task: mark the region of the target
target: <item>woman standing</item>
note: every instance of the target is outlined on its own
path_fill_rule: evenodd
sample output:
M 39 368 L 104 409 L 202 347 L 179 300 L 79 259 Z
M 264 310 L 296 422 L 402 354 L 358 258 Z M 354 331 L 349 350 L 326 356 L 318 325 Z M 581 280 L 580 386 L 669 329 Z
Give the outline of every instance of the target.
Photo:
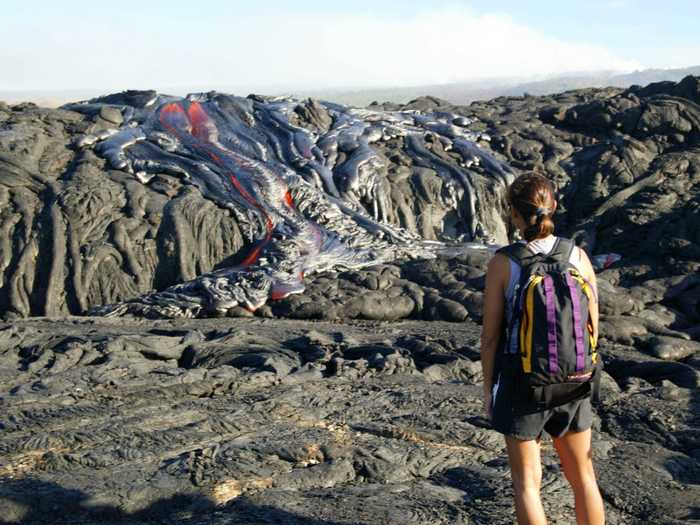
M 541 475 L 540 441 L 544 431 L 551 435 L 565 475 L 574 490 L 577 524 L 604 524 L 604 510 L 592 463 L 591 446 L 592 413 L 589 383 L 581 386 L 587 388 L 583 395 L 574 393 L 544 406 L 534 401 L 523 386 L 522 375 L 515 374 L 503 364 L 510 349 L 504 347 L 518 344 L 506 335 L 505 325 L 511 327 L 516 306 L 522 267 L 512 258 L 498 252 L 489 263 L 487 272 L 481 345 L 485 408 L 496 430 L 504 434 L 512 477 L 518 522 L 522 524 L 545 524 L 546 520 L 540 498 Z M 508 198 L 511 210 L 511 219 L 525 240 L 527 253 L 564 257 L 577 270 L 593 291 L 588 305 L 588 321 L 593 346 L 597 340 L 598 312 L 595 274 L 586 253 L 567 240 L 555 237 L 552 219 L 556 206 L 552 185 L 544 176 L 527 174 L 517 178 L 509 189 Z

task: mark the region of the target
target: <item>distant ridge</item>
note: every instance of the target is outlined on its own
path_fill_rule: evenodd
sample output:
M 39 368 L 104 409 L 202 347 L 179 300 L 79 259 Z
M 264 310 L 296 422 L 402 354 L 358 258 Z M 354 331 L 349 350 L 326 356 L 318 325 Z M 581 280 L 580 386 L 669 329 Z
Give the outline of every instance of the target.
M 356 106 L 365 106 L 374 101 L 404 104 L 420 96 L 431 96 L 443 99 L 455 104 L 467 104 L 476 100 L 487 100 L 500 96 L 545 95 L 576 89 L 591 87 L 628 87 L 634 85 L 642 85 L 662 81 L 672 81 L 677 82 L 689 75 L 700 76 L 700 65 L 685 68 L 669 69 L 647 69 L 623 74 L 616 72 L 600 72 L 552 77 L 548 79 L 530 82 L 499 80 L 420 86 L 401 88 L 389 88 L 346 90 L 323 90 L 295 93 L 296 96 L 310 96 Z
M 590 87 L 619 87 L 626 88 L 633 85 L 642 85 L 662 81 L 672 81 L 677 82 L 689 75 L 700 76 L 700 65 L 686 68 L 672 69 L 649 69 L 623 74 L 609 74 L 570 76 L 535 82 L 522 83 L 512 87 L 506 95 L 515 96 L 520 96 L 526 93 L 533 95 L 548 95 L 574 89 Z
M 431 96 L 446 100 L 454 104 L 466 104 L 478 100 L 489 100 L 500 96 L 545 95 L 589 87 L 626 87 L 662 81 L 679 81 L 689 75 L 700 76 L 700 65 L 671 69 L 646 69 L 628 73 L 605 71 L 557 76 L 541 80 L 525 81 L 521 79 L 489 79 L 470 82 L 399 87 L 318 89 L 285 91 L 281 88 L 259 89 L 255 92 L 265 92 L 271 95 L 291 95 L 297 98 L 311 97 L 349 105 L 364 107 L 373 102 L 386 102 L 403 104 L 422 96 Z M 0 101 L 11 104 L 31 102 L 44 107 L 56 107 L 68 103 L 104 95 L 108 90 L 84 88 L 65 90 L 0 90 Z M 183 96 L 188 93 L 213 90 L 244 96 L 250 92 L 240 86 L 209 86 L 193 85 L 158 89 L 162 92 Z

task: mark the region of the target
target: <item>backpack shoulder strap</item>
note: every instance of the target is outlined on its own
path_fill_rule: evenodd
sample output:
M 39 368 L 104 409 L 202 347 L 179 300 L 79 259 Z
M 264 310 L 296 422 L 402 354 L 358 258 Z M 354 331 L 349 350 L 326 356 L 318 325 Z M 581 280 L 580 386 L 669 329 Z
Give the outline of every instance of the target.
M 526 244 L 519 242 L 503 247 L 496 251 L 496 253 L 500 253 L 504 255 L 520 266 L 522 267 L 528 264 L 535 255 L 527 249 Z
M 514 243 L 503 247 L 496 251 L 496 253 L 501 253 L 523 268 L 544 259 L 553 259 L 558 262 L 568 262 L 575 246 L 574 240 L 558 237 L 551 251 L 547 254 L 535 254 L 530 251 L 524 243 Z
M 560 262 L 567 262 L 569 261 L 575 245 L 574 241 L 570 239 L 558 237 L 552 250 L 547 255 L 547 259 L 554 259 Z

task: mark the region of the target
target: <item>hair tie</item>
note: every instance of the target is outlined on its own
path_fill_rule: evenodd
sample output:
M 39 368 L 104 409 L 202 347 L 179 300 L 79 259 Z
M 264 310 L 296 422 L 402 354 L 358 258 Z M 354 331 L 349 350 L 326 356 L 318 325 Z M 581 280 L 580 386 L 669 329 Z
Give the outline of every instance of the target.
M 536 211 L 536 215 L 537 217 L 544 216 L 548 215 L 550 213 L 550 209 L 546 207 L 538 207 Z

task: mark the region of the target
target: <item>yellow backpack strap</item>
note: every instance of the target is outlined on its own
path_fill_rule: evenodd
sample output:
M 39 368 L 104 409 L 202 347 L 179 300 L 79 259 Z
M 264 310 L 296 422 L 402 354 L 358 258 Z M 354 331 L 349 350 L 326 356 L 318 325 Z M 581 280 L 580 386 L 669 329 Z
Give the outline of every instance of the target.
M 598 300 L 589 282 L 576 270 L 571 270 L 570 273 L 573 278 L 580 283 L 583 292 L 588 299 L 589 303 L 593 300 Z M 595 363 L 597 359 L 597 354 L 595 350 L 597 346 L 597 342 L 593 335 L 593 326 L 589 316 L 587 327 L 593 363 Z
M 525 302 L 522 313 L 520 331 L 520 345 L 523 372 L 527 373 L 531 373 L 532 369 L 532 347 L 534 311 L 534 295 L 535 287 L 543 280 L 543 276 L 533 276 L 527 285 L 525 292 Z

